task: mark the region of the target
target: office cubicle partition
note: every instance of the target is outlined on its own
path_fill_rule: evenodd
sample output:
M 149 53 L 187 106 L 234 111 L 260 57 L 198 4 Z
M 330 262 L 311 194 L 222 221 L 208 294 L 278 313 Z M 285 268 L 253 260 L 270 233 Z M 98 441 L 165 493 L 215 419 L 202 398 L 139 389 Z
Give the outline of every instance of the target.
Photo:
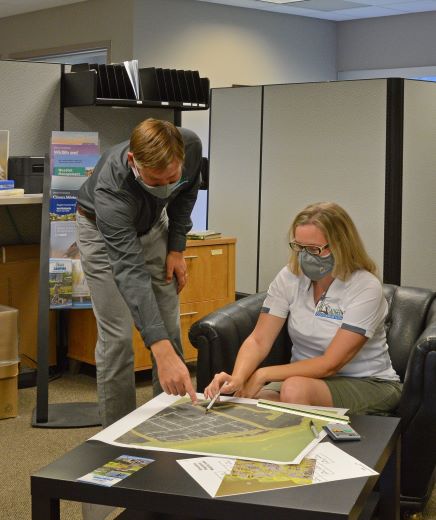
M 430 138 L 418 147 L 416 141 L 417 128 L 422 129 L 426 120 L 425 132 L 435 132 L 436 118 L 413 118 L 410 113 L 417 110 L 412 103 L 420 104 L 425 113 L 425 105 L 436 102 L 436 86 L 399 79 L 366 80 L 277 85 L 258 87 L 213 89 L 211 108 L 209 226 L 238 237 L 236 290 L 241 293 L 251 293 L 265 289 L 278 271 L 286 264 L 288 256 L 288 231 L 293 215 L 309 203 L 324 200 L 336 201 L 347 209 L 356 223 L 371 255 L 378 264 L 381 277 L 386 282 L 436 287 L 436 275 L 426 267 L 426 275 L 419 279 L 412 273 L 417 270 L 409 265 L 413 261 L 420 271 L 425 267 L 426 260 L 417 260 L 407 243 L 405 234 L 416 219 L 413 209 L 420 192 L 427 197 L 428 190 L 435 187 L 434 177 L 423 174 L 423 167 L 416 167 L 412 154 L 419 155 L 421 162 L 431 163 L 434 147 L 430 146 Z M 411 170 L 410 162 L 417 168 L 417 179 L 423 175 L 427 179 L 426 187 L 414 192 L 409 179 Z M 242 170 L 244 180 L 243 188 L 250 183 L 248 192 L 233 183 L 233 191 L 229 191 L 229 180 L 240 178 Z M 258 97 L 247 107 L 249 95 L 256 88 Z M 430 204 L 420 210 L 430 218 Z M 255 233 L 253 222 L 259 221 L 259 234 Z M 248 209 L 250 216 L 249 222 L 242 226 Z M 427 218 L 429 232 L 435 228 Z M 404 167 L 406 188 L 402 189 Z M 256 151 L 256 136 L 261 140 Z M 403 166 L 403 152 L 408 159 Z M 402 219 L 403 200 L 406 213 Z M 427 98 L 422 95 L 425 89 Z
M 402 207 L 402 233 L 401 238 L 402 248 L 401 252 L 402 282 L 408 285 L 424 287 L 429 287 L 436 291 L 436 105 L 436 83 L 409 80 L 404 82 L 404 145 Z
M 237 236 L 240 241 L 237 246 L 238 291 L 247 293 L 254 292 L 257 277 L 259 216 L 261 142 L 262 94 L 262 86 L 251 88 L 219 89 L 213 90 L 213 104 L 215 108 L 210 121 L 210 168 L 208 210 L 208 228 L 218 231 L 228 236 Z

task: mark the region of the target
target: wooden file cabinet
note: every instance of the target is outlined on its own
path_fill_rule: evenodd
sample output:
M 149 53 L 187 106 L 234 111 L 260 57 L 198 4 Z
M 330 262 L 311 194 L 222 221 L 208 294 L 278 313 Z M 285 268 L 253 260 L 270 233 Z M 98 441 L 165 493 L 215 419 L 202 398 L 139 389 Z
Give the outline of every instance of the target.
M 188 340 L 188 331 L 193 323 L 210 312 L 234 301 L 235 297 L 235 238 L 220 238 L 218 239 L 188 241 L 185 256 L 188 269 L 188 282 L 180 295 L 181 334 L 186 362 L 195 361 L 198 353 Z M 94 350 L 97 335 L 96 325 L 92 310 L 75 310 L 69 312 L 68 343 L 68 354 L 69 358 L 95 365 Z M 145 348 L 142 339 L 135 328 L 133 338 L 133 343 L 135 358 L 135 371 L 151 368 L 151 360 L 149 350 Z

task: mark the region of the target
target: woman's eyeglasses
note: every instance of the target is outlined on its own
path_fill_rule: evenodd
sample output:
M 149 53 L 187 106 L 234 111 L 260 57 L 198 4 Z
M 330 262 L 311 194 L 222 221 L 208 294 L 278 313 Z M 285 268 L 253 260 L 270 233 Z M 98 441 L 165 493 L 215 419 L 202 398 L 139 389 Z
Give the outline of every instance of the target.
M 298 253 L 299 253 L 303 251 L 309 252 L 308 253 L 316 256 L 320 255 L 323 251 L 329 247 L 328 243 L 323 246 L 309 245 L 303 245 L 298 243 L 294 241 L 288 243 L 292 250 Z

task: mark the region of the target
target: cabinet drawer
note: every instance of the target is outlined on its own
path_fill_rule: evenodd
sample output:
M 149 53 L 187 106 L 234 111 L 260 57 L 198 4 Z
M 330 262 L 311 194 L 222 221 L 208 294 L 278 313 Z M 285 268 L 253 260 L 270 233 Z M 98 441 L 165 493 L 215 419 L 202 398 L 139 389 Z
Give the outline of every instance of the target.
M 235 238 L 223 238 L 216 240 L 209 240 L 200 244 L 189 244 L 184 254 L 186 260 L 189 276 L 187 285 L 180 294 L 180 311 L 181 337 L 186 361 L 195 361 L 197 357 L 197 351 L 189 342 L 188 333 L 192 324 L 205 315 L 233 301 L 235 296 Z M 94 350 L 97 334 L 96 325 L 92 310 L 74 310 L 68 314 L 69 327 L 68 342 L 68 357 L 95 365 Z M 135 370 L 143 370 L 151 368 L 151 360 L 150 351 L 145 347 L 138 331 L 134 328 L 133 335 L 133 347 L 135 359 Z
M 234 249 L 233 244 L 217 244 L 213 245 L 191 247 L 187 248 L 184 255 L 188 271 L 188 281 L 180 296 L 181 303 L 197 302 L 207 300 L 219 300 L 234 296 L 234 276 L 232 277 L 234 270 Z

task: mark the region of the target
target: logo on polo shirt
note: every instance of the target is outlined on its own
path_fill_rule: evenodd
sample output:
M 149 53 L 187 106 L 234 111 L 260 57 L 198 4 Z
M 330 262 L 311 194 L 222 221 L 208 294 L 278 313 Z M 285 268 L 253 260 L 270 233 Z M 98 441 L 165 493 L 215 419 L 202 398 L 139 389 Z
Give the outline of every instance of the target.
M 318 303 L 315 312 L 315 316 L 320 317 L 337 320 L 343 320 L 343 312 L 341 308 L 332 304 L 328 303 L 323 297 Z

